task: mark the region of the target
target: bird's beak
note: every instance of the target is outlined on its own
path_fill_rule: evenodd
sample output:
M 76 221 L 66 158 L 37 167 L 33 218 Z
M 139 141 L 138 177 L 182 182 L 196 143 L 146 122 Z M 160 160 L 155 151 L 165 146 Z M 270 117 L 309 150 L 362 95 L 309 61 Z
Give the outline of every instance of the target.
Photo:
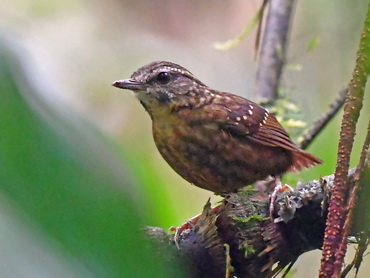
M 115 87 L 123 89 L 131 90 L 135 91 L 140 90 L 145 90 L 145 84 L 129 79 L 123 79 L 125 80 L 120 80 L 114 81 L 112 85 Z

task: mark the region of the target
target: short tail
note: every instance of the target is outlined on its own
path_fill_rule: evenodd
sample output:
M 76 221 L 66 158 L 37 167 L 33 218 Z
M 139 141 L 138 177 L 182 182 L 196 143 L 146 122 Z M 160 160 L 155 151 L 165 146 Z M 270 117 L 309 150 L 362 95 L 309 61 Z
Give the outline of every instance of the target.
M 290 171 L 299 171 L 305 168 L 309 168 L 319 164 L 323 164 L 323 161 L 317 157 L 305 151 L 301 150 L 298 150 L 293 152 L 293 162 L 292 166 L 287 170 Z

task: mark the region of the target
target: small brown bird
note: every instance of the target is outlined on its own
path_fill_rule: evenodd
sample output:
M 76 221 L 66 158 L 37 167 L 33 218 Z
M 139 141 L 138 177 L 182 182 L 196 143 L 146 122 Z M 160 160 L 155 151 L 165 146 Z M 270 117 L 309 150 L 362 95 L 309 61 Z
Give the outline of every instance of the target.
M 200 81 L 191 73 L 181 66 L 170 62 L 158 61 L 139 68 L 129 79 L 114 81 L 113 86 L 124 89 L 132 90 L 152 119 L 154 140 L 160 153 L 172 168 L 185 179 L 196 186 L 218 193 L 229 193 L 269 176 L 276 176 L 288 171 L 310 167 L 321 163 L 320 159 L 302 150 L 292 142 L 289 136 L 272 114 L 262 107 L 255 103 L 236 95 L 211 89 Z

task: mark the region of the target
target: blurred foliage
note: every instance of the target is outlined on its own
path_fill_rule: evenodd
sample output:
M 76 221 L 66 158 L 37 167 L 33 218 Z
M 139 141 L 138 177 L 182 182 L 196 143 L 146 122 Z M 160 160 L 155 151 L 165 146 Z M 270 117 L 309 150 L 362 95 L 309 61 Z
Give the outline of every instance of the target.
M 307 46 L 306 52 L 307 50 L 307 52 L 316 50 L 319 47 L 320 43 L 320 38 L 317 36 L 316 36 L 312 38 L 309 42 Z
M 238 34 L 235 38 L 227 40 L 228 41 L 214 43 L 213 46 L 215 49 L 224 51 L 229 50 L 239 45 L 246 37 L 250 35 L 254 28 L 259 28 L 258 26 L 263 19 L 263 16 L 265 5 L 262 5 L 262 6 L 253 17 L 246 25 L 240 34 Z
M 26 223 L 34 223 L 39 229 L 46 242 L 55 241 L 54 247 L 65 256 L 67 261 L 77 262 L 92 273 L 91 277 L 166 277 L 165 266 L 158 256 L 154 256 L 145 239 L 142 229 L 145 225 L 143 215 L 155 217 L 156 211 L 144 211 L 146 200 L 140 192 L 140 187 L 126 171 L 125 162 L 120 158 L 111 143 L 89 124 L 80 119 L 71 112 L 58 113 L 58 109 L 43 101 L 33 85 L 24 73 L 19 62 L 2 42 L 0 48 L 0 129 L 2 134 L 0 138 L 0 190 L 16 208 L 12 217 Z M 81 274 L 77 277 L 86 277 Z

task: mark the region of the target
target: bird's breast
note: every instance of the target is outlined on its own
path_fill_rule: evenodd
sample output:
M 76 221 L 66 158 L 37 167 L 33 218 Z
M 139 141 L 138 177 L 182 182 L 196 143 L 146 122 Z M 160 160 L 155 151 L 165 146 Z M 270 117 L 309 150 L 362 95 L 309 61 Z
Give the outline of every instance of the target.
M 256 154 L 249 144 L 242 144 L 235 138 L 229 134 L 219 129 L 215 123 L 205 122 L 201 122 L 189 124 L 184 118 L 177 118 L 158 119 L 153 121 L 153 134 L 155 142 L 160 153 L 172 168 L 186 180 L 200 187 L 216 192 L 224 192 L 239 188 L 248 184 L 248 177 L 246 177 L 249 162 L 245 162 L 248 156 L 251 162 L 255 159 Z

